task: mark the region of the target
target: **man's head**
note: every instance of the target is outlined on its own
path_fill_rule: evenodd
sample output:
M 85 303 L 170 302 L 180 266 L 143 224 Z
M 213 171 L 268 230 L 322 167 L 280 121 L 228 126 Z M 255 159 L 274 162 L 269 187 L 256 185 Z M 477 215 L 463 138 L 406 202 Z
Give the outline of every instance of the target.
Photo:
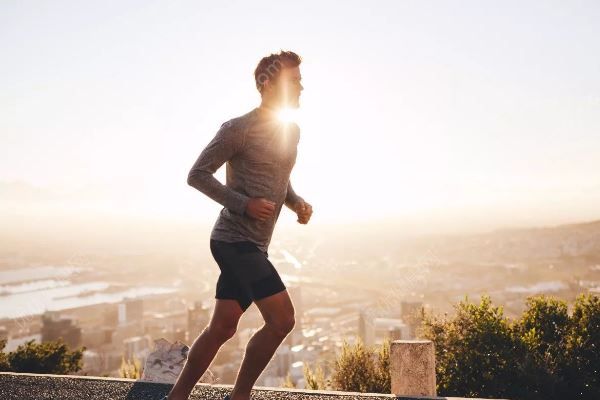
M 299 68 L 301 61 L 301 57 L 294 52 L 281 50 L 279 54 L 272 54 L 261 59 L 254 72 L 255 78 L 256 86 L 260 93 L 263 100 L 282 108 L 288 107 L 295 108 L 299 108 L 299 99 L 300 93 L 303 89 L 301 82 L 301 76 Z

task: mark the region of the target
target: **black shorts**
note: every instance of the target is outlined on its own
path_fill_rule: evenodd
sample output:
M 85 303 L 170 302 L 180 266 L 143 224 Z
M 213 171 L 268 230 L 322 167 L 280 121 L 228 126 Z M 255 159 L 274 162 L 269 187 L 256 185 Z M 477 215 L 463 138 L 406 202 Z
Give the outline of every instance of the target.
M 253 243 L 249 241 L 232 242 L 232 243 L 210 239 L 210 246 L 211 252 L 221 271 L 217 282 L 215 299 L 236 299 L 244 312 L 255 301 L 283 291 L 286 287 L 273 265 L 268 259 L 268 253 L 262 251 Z

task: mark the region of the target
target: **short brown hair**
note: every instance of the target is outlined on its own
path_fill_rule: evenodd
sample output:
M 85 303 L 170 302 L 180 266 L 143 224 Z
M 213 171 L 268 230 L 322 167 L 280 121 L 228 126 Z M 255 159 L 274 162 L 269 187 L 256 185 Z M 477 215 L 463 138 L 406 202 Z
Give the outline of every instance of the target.
M 254 73 L 256 86 L 258 90 L 262 93 L 265 81 L 268 80 L 274 81 L 279 77 L 281 70 L 285 67 L 296 67 L 300 64 L 302 60 L 300 56 L 294 52 L 281 50 L 278 54 L 274 53 L 261 59 L 256 68 Z

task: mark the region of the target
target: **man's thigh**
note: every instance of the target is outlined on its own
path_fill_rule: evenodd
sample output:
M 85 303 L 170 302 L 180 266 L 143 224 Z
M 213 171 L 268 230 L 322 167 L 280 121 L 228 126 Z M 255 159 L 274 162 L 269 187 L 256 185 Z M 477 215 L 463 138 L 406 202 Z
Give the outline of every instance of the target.
M 216 299 L 215 307 L 211 318 L 210 325 L 211 327 L 221 329 L 236 329 L 239 321 L 244 312 L 241 307 L 238 301 L 234 299 Z
M 295 311 L 292 301 L 286 288 L 285 290 L 259 300 L 254 300 L 266 323 L 277 323 L 283 319 L 290 319 L 294 317 Z

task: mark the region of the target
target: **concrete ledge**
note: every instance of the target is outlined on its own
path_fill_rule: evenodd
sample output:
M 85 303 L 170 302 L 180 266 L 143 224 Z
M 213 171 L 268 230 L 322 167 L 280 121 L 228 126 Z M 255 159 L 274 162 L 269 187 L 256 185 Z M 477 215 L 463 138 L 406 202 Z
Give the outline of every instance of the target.
M 50 375 L 0 372 L 0 399 L 5 400 L 101 400 L 158 400 L 170 390 L 171 384 L 152 383 L 127 379 L 82 376 L 68 375 Z M 408 397 L 380 394 L 331 391 L 315 391 L 299 389 L 291 389 L 260 387 L 254 387 L 251 400 L 271 400 L 275 399 L 296 400 L 364 400 L 387 399 L 418 400 L 430 399 L 443 400 L 461 399 L 454 397 Z M 199 383 L 195 388 L 189 400 L 220 400 L 231 391 L 233 385 L 212 384 L 214 385 Z
M 390 362 L 391 392 L 398 395 L 405 396 L 437 396 L 436 387 L 435 352 L 434 343 L 430 340 L 396 340 L 391 342 L 390 353 Z

